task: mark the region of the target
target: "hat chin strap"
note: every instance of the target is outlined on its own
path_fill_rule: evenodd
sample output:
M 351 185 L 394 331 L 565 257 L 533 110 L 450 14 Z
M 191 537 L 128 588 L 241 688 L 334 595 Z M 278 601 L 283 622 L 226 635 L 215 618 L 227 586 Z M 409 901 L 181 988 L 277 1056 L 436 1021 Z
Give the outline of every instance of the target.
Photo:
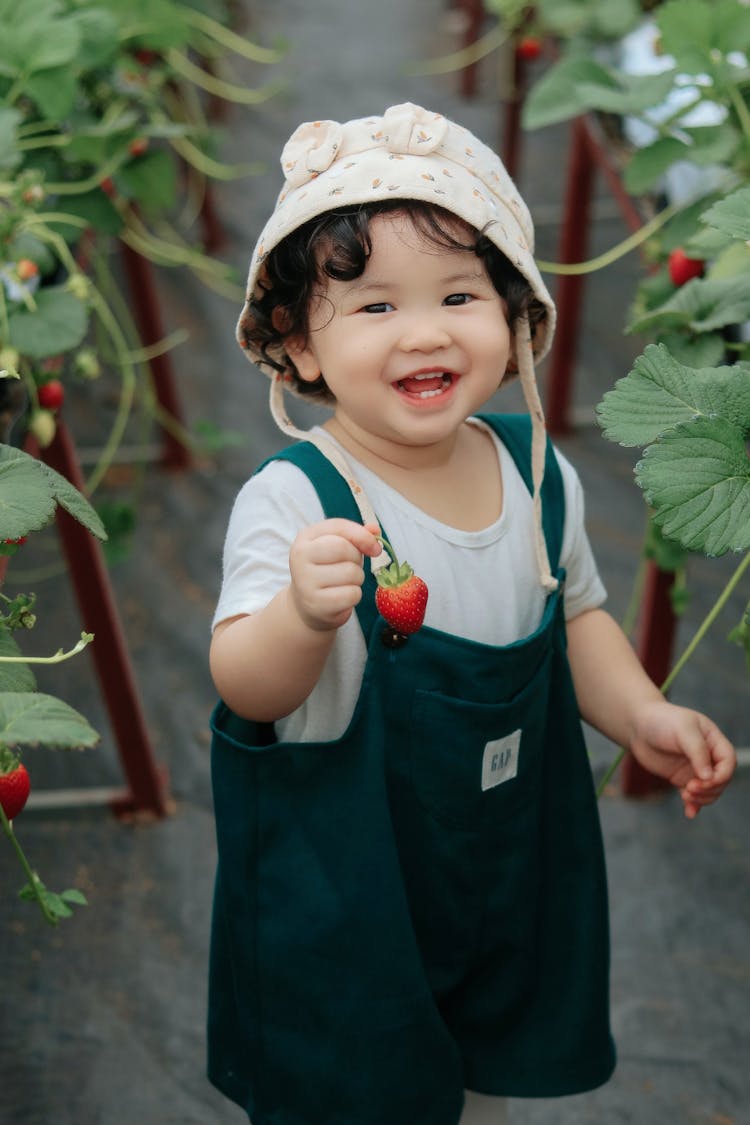
M 533 495 L 534 541 L 540 583 L 545 591 L 550 592 L 557 588 L 559 582 L 552 576 L 543 528 L 541 490 L 544 474 L 547 438 L 543 412 L 536 381 L 531 336 L 527 319 L 523 318 L 517 324 L 515 335 L 517 365 L 524 396 L 532 421 L 532 446 L 531 450 Z M 364 524 L 379 524 L 379 520 L 364 491 L 337 445 L 323 435 L 299 429 L 292 421 L 287 412 L 284 397 L 285 377 L 278 373 L 271 378 L 269 406 L 273 419 L 283 433 L 294 440 L 310 442 L 316 446 L 345 479 L 350 488 Z M 375 571 L 389 561 L 385 552 L 371 563 Z
M 532 445 L 531 449 L 535 548 L 540 581 L 544 589 L 549 592 L 557 588 L 558 580 L 552 576 L 543 528 L 541 491 L 544 475 L 547 437 L 543 410 L 537 385 L 530 328 L 527 318 L 523 317 L 516 323 L 515 336 L 516 361 L 525 401 L 531 418 L 532 428 Z
M 347 483 L 360 513 L 363 524 L 375 524 L 379 526 L 380 522 L 364 490 L 355 478 L 351 468 L 338 446 L 324 435 L 299 429 L 292 421 L 287 412 L 284 397 L 285 377 L 278 373 L 271 379 L 270 398 L 270 410 L 274 420 L 283 433 L 295 440 L 308 442 L 316 446 L 337 470 Z M 377 570 L 391 562 L 390 557 L 384 549 L 379 556 L 371 560 L 372 569 Z

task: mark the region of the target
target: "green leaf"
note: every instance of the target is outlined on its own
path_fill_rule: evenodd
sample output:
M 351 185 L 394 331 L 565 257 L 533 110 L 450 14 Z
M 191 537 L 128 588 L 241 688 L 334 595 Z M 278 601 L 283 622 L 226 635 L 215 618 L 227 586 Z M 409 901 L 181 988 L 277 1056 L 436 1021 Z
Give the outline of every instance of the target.
M 71 888 L 61 892 L 60 898 L 67 903 L 72 903 L 76 905 L 88 905 L 88 901 L 83 893 L 75 888 Z
M 659 341 L 669 352 L 674 360 L 686 367 L 692 369 L 721 367 L 724 363 L 726 354 L 726 342 L 720 333 L 667 333 L 659 334 Z
M 19 449 L 0 444 L 0 529 L 3 538 L 18 538 L 47 524 L 53 517 L 57 502 L 90 532 L 100 539 L 106 539 L 106 532 L 100 518 L 90 503 L 67 479 L 45 464 Z
M 688 151 L 685 158 L 700 166 L 730 163 L 741 140 L 741 134 L 729 121 L 718 125 L 695 127 L 686 127 L 682 129 L 688 141 Z
M 692 74 L 699 73 L 706 68 L 712 43 L 713 33 L 713 20 L 709 5 L 703 0 L 669 0 L 661 6 L 655 15 L 661 38 L 661 47 L 663 52 L 674 57 L 680 69 Z
M 733 241 L 720 252 L 712 263 L 706 275 L 709 280 L 719 280 L 729 278 L 735 278 L 742 274 L 750 273 L 750 246 L 743 242 Z
M 174 206 L 177 196 L 177 174 L 175 161 L 171 154 L 164 150 L 156 150 L 129 162 L 120 169 L 117 175 L 117 184 L 127 197 L 138 201 L 145 214 L 168 212 Z
M 672 89 L 675 72 L 667 71 L 652 75 L 633 75 L 612 71 L 610 75 L 615 85 L 582 81 L 577 94 L 586 108 L 619 114 L 640 114 L 662 103 Z
M 90 71 L 106 64 L 115 58 L 119 49 L 118 36 L 118 22 L 113 13 L 107 11 L 100 6 L 71 13 L 69 18 L 71 23 L 78 29 L 80 45 L 77 57 L 77 66 L 83 71 Z
M 39 288 L 34 297 L 36 308 L 33 312 L 21 306 L 8 316 L 9 344 L 23 355 L 37 359 L 71 350 L 81 343 L 87 331 L 88 313 L 87 307 L 61 285 Z
M 32 692 L 36 690 L 36 681 L 33 673 L 29 665 L 22 662 L 16 663 L 4 663 L 0 664 L 0 692 Z M 12 633 L 4 626 L 0 624 L 0 656 L 23 660 L 21 651 Z
M 731 236 L 745 241 L 750 240 L 750 185 L 737 191 L 716 203 L 701 214 L 703 221 Z
M 642 194 L 654 186 L 659 179 L 675 161 L 687 158 L 687 145 L 673 137 L 664 137 L 643 148 L 636 150 L 625 169 L 624 182 L 626 189 L 633 194 Z
M 0 696 L 0 743 L 11 749 L 15 749 L 25 746 L 40 746 L 50 749 L 80 749 L 93 747 L 99 742 L 99 736 L 84 717 L 66 703 L 52 696 L 37 692 L 2 692 Z
M 750 430 L 750 366 L 743 364 L 726 367 L 692 369 L 679 364 L 662 345 L 649 345 L 637 359 L 631 372 L 606 394 L 597 409 L 598 420 L 607 438 L 626 446 L 645 445 L 676 426 L 698 416 L 719 416 L 733 425 Z
M 750 464 L 743 430 L 726 419 L 699 417 L 690 422 L 682 423 L 662 435 L 645 450 L 643 458 L 636 467 L 636 478 L 654 512 L 654 519 L 668 538 L 676 540 L 689 550 L 699 550 L 710 556 L 718 556 L 730 551 L 743 551 L 750 548 Z
M 577 115 L 589 107 L 586 101 L 580 94 L 580 89 L 585 83 L 587 87 L 617 90 L 618 84 L 608 70 L 589 58 L 567 58 L 554 65 L 527 94 L 523 109 L 523 128 L 533 129 L 559 122 Z
M 73 109 L 78 89 L 76 75 L 67 63 L 61 66 L 38 71 L 30 76 L 26 84 L 26 90 L 29 96 L 33 100 L 43 116 L 52 123 L 64 121 Z
M 16 167 L 21 160 L 21 155 L 17 147 L 16 129 L 22 119 L 20 114 L 14 110 L 0 107 L 0 169 L 10 170 Z
M 80 35 L 75 23 L 60 13 L 60 4 L 52 0 L 36 0 L 32 3 L 20 4 L 11 0 L 1 0 L 0 5 L 0 24 L 2 31 L 0 38 L 0 72 L 12 75 L 31 74 L 37 71 L 73 63 L 80 47 Z
M 692 74 L 715 72 L 717 60 L 722 61 L 724 56 L 732 52 L 746 52 L 750 47 L 750 12 L 744 4 L 734 0 L 671 0 L 657 9 L 656 18 L 661 34 L 663 52 L 674 56 L 681 70 Z
M 646 332 L 663 327 L 686 327 L 695 332 L 709 332 L 726 326 L 742 323 L 750 316 L 750 275 L 717 280 L 705 279 L 694 279 L 678 289 L 667 302 L 634 321 L 628 327 L 628 332 Z
M 123 228 L 124 220 L 111 200 L 101 189 L 97 188 L 92 191 L 73 196 L 67 196 L 64 203 L 59 210 L 86 221 L 93 229 L 103 234 L 118 235 Z M 77 240 L 80 236 L 80 228 L 76 226 L 71 228 L 62 223 L 55 222 L 49 224 L 52 229 L 60 231 L 72 231 Z
M 15 539 L 42 528 L 52 520 L 55 510 L 55 498 L 40 470 L 42 464 L 21 451 L 5 445 L 0 445 L 0 535 L 3 539 L 10 538 Z

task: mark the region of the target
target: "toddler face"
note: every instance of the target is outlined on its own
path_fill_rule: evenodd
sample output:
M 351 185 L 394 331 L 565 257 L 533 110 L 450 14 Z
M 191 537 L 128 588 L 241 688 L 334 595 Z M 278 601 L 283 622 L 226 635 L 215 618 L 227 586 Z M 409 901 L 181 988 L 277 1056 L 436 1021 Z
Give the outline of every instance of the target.
M 489 278 L 485 266 L 473 251 L 441 249 L 418 232 L 406 213 L 396 212 L 374 217 L 369 228 L 373 247 L 362 276 L 346 281 L 327 279 L 314 296 L 309 311 L 309 329 L 306 342 L 286 340 L 287 351 L 303 381 L 313 382 L 322 374 L 335 399 L 335 416 L 351 435 L 399 445 L 427 445 L 451 439 L 463 421 L 486 403 L 501 383 L 512 348 L 505 305 Z

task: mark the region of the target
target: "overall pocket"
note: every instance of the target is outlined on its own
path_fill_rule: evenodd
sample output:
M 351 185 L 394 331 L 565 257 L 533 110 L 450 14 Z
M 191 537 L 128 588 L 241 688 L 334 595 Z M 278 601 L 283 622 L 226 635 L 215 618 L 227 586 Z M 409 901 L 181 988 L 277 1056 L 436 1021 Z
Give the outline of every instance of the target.
M 433 818 L 445 825 L 460 828 L 478 828 L 489 818 L 508 818 L 530 801 L 537 790 L 543 762 L 548 702 L 550 656 L 546 656 L 522 691 L 506 701 L 488 704 L 466 701 L 435 691 L 416 690 L 413 700 L 410 745 L 411 784 L 417 801 Z

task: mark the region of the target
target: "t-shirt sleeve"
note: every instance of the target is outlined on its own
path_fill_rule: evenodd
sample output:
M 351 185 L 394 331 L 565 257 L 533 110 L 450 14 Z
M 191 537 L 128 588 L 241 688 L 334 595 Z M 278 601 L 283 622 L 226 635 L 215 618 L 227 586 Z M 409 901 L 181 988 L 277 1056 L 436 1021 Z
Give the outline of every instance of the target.
M 565 603 L 565 618 L 569 620 L 586 611 L 601 606 L 607 598 L 606 590 L 600 577 L 585 527 L 584 493 L 578 474 L 564 455 L 556 448 L 556 453 L 563 477 L 566 514 L 560 563 L 566 570 Z
M 271 461 L 245 484 L 237 495 L 230 517 L 223 550 L 222 584 L 211 628 L 227 618 L 255 613 L 264 608 L 273 597 L 289 583 L 289 554 L 292 543 L 301 529 L 324 518 L 317 493 L 306 475 L 289 461 Z

